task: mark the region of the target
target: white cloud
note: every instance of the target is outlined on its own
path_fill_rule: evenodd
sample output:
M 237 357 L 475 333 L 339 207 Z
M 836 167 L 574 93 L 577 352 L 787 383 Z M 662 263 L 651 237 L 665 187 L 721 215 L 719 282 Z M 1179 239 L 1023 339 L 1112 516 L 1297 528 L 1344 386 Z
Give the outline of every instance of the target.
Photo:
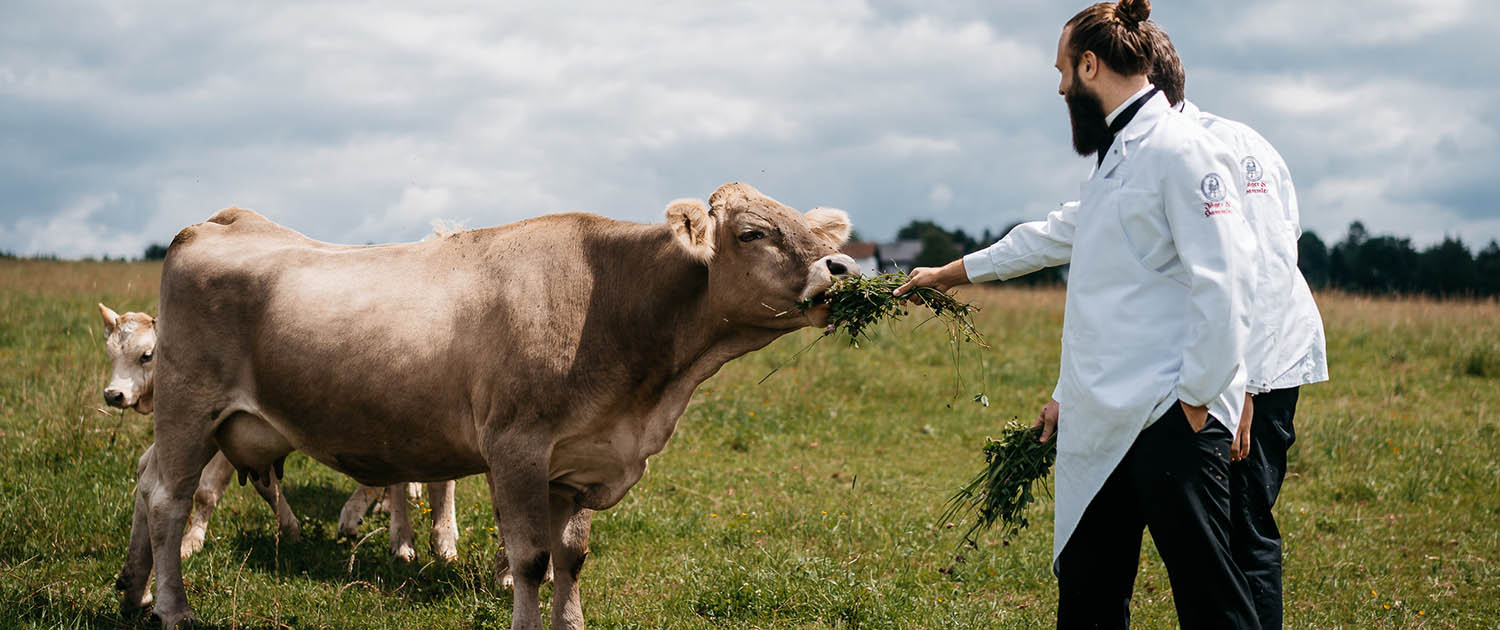
M 1040 216 L 1062 199 L 1074 198 L 1089 165 L 1071 153 L 1052 60 L 1058 28 L 1073 10 L 1030 3 L 904 2 L 574 3 L 549 9 L 480 1 L 423 5 L 322 0 L 309 2 L 206 4 L 167 2 L 56 4 L 13 2 L 0 6 L 0 178 L 0 250 L 41 246 L 64 256 L 135 253 L 230 204 L 250 207 L 317 239 L 345 242 L 415 240 L 438 218 L 463 218 L 476 227 L 557 211 L 591 211 L 627 220 L 656 221 L 667 199 L 704 196 L 727 181 L 747 181 L 794 207 L 845 207 L 864 236 L 884 239 L 910 218 L 928 218 L 976 232 Z M 1460 0 L 1317 4 L 1272 0 L 1243 8 L 1159 6 L 1156 13 L 1175 33 L 1189 67 L 1190 92 L 1201 105 L 1254 125 L 1282 149 L 1310 201 L 1310 224 L 1329 237 L 1357 217 L 1377 231 L 1459 229 L 1497 236 L 1494 208 L 1479 209 L 1456 192 L 1483 187 L 1482 165 L 1500 159 L 1493 117 L 1500 90 L 1461 71 L 1468 58 L 1434 57 L 1434 67 L 1460 66 L 1457 81 L 1441 73 L 1385 73 L 1380 60 L 1405 60 L 1406 47 L 1475 27 L 1478 5 Z M 69 223 L 84 225 L 76 239 L 59 236 Z M 1349 182 L 1375 182 L 1355 197 Z

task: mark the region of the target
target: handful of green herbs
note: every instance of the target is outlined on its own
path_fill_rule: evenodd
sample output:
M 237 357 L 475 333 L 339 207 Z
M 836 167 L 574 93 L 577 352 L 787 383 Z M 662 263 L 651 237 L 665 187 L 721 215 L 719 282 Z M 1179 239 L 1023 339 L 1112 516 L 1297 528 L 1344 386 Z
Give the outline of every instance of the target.
M 1030 525 L 1026 510 L 1035 501 L 1034 486 L 1045 478 L 1056 461 L 1056 436 L 1044 443 L 1038 441 L 1042 427 L 1026 427 L 1012 420 L 1000 440 L 987 438 L 984 450 L 986 468 L 946 502 L 948 506 L 940 522 L 950 523 L 967 518 L 971 514 L 977 513 L 977 518 L 964 535 L 964 542 L 973 545 L 975 532 L 993 527 L 998 521 L 1003 527 L 1002 537 L 1008 539 Z
M 797 306 L 804 311 L 826 302 L 830 308 L 828 334 L 840 329 L 848 334 L 851 344 L 857 347 L 862 336 L 867 337 L 869 327 L 885 319 L 899 319 L 907 314 L 908 300 L 916 301 L 931 311 L 934 317 L 948 326 L 951 338 L 973 343 L 988 348 L 973 324 L 972 315 L 978 308 L 959 301 L 952 296 L 931 287 L 918 288 L 901 297 L 893 296 L 893 291 L 907 282 L 908 276 L 904 271 L 873 276 L 853 276 L 839 279 L 817 299 L 803 301 Z

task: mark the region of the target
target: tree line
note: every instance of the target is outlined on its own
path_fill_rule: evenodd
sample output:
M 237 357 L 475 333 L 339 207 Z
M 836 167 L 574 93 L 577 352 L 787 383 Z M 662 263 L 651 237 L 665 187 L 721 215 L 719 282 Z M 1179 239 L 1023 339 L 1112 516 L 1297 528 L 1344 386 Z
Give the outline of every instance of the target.
M 1315 232 L 1304 232 L 1298 243 L 1299 257 L 1298 266 L 1311 287 L 1317 290 L 1331 289 L 1370 295 L 1425 295 L 1442 298 L 1500 296 L 1500 243 L 1493 239 L 1475 253 L 1458 236 L 1449 236 L 1439 243 L 1418 250 L 1408 238 L 1391 235 L 1370 235 L 1362 222 L 1356 221 L 1350 225 L 1344 239 L 1329 247 Z M 996 235 L 987 229 L 977 238 L 960 229 L 949 231 L 930 221 L 911 221 L 897 233 L 897 240 L 921 240 L 922 248 L 913 266 L 940 266 L 968 252 L 976 251 L 998 240 L 1019 224 L 1013 224 Z M 1041 270 L 1011 281 L 1031 285 L 1060 284 L 1065 281 L 1066 268 Z

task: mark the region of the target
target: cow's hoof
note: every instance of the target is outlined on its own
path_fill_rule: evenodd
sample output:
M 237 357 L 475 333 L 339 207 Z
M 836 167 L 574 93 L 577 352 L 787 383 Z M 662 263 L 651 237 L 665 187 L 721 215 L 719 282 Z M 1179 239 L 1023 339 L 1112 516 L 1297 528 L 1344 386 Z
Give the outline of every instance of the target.
M 162 615 L 153 611 L 152 617 L 152 621 L 159 621 L 163 630 L 190 630 L 198 625 L 192 610 L 187 610 L 181 613 Z
M 185 560 L 198 551 L 202 549 L 204 542 L 204 533 L 191 531 L 183 536 L 180 548 L 180 558 Z
M 133 598 L 125 597 L 121 599 L 119 607 L 119 612 L 122 618 L 128 621 L 137 620 L 150 608 L 153 600 L 152 596 L 149 591 L 139 598 Z
M 403 545 L 392 549 L 392 555 L 397 559 L 407 563 L 411 563 L 417 558 L 414 549 L 409 545 Z
M 300 542 L 302 539 L 300 532 L 300 527 L 297 528 L 285 530 L 281 532 L 281 539 L 286 542 L 294 544 Z
M 458 554 L 454 545 L 434 545 L 432 551 L 435 557 L 446 563 L 456 562 Z
M 338 527 L 338 536 L 352 538 L 357 536 L 358 528 L 363 518 L 357 518 L 349 519 L 341 518 Z

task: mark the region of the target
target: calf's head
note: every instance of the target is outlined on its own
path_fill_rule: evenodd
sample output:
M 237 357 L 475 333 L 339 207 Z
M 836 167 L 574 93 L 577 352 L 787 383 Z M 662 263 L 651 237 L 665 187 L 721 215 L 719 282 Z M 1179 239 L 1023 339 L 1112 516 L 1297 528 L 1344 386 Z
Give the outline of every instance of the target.
M 156 322 L 151 316 L 137 312 L 128 312 L 121 315 L 99 303 L 100 312 L 106 331 L 105 347 L 112 366 L 111 378 L 105 390 L 104 397 L 107 404 L 120 408 L 131 408 L 142 414 L 150 413 L 153 407 L 154 367 L 153 355 L 156 343 Z
M 803 213 L 778 202 L 746 184 L 734 183 L 720 187 L 705 204 L 696 200 L 677 200 L 668 206 L 666 216 L 680 245 L 709 268 L 709 296 L 719 316 L 734 324 L 777 329 L 793 329 L 808 325 L 822 326 L 827 323 L 828 309 L 825 303 L 803 312 L 796 305 L 803 300 L 817 301 L 840 275 L 860 275 L 860 269 L 853 259 L 837 251 L 850 234 L 851 224 L 845 211 L 819 208 Z

